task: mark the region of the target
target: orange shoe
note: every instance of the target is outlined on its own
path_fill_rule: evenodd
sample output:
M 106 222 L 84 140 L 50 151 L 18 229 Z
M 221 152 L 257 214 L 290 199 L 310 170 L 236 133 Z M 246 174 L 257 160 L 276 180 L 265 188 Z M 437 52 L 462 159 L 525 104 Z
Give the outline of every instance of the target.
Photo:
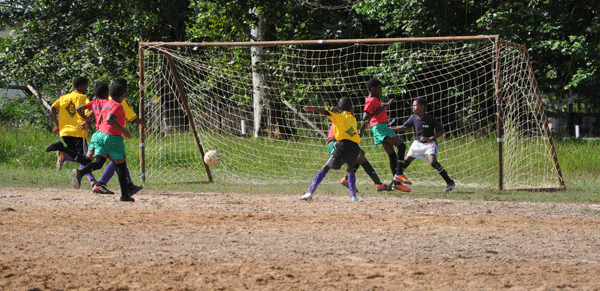
M 342 185 L 348 188 L 349 188 L 349 184 L 348 180 L 344 177 L 345 178 L 342 178 L 340 182 L 341 184 Z
M 393 179 L 394 181 L 403 183 L 408 185 L 412 185 L 412 182 L 409 180 L 407 178 L 404 174 L 400 175 L 395 175 Z
M 404 192 L 411 192 L 411 189 L 408 188 L 400 183 L 400 184 L 393 185 L 393 188 Z

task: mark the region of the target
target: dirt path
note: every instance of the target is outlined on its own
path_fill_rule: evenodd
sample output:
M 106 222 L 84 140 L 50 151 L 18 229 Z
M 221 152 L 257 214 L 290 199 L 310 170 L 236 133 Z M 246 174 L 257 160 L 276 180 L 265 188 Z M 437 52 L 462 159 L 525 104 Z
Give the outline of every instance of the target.
M 499 290 L 600 290 L 600 209 L 597 205 L 439 200 L 408 197 L 363 197 L 359 203 L 351 203 L 346 196 L 316 196 L 313 203 L 298 201 L 296 196 L 274 195 L 142 191 L 133 203 L 119 203 L 116 196 L 96 195 L 84 190 L 0 188 L 0 290 L 230 290 L 234 289 L 287 290 Z

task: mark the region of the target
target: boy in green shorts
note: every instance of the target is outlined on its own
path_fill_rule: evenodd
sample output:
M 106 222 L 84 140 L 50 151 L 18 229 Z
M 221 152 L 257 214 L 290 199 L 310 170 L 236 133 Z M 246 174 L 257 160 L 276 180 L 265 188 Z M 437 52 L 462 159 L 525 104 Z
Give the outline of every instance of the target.
M 136 201 L 128 194 L 127 173 L 127 168 L 123 135 L 127 138 L 131 137 L 130 133 L 124 128 L 125 124 L 125 113 L 123 107 L 120 103 L 125 97 L 126 90 L 121 84 L 113 84 L 110 88 L 110 94 L 114 100 L 102 99 L 96 99 L 83 106 L 77 107 L 77 113 L 81 116 L 85 118 L 85 109 L 97 111 L 101 111 L 97 119 L 98 127 L 92 138 L 89 150 L 95 157 L 95 161 L 89 164 L 82 169 L 73 169 L 72 173 L 73 175 L 72 183 L 75 188 L 79 188 L 82 176 L 91 172 L 102 168 L 108 158 L 115 164 L 121 191 L 120 201 L 127 201 L 131 202 Z
M 380 100 L 382 93 L 383 84 L 378 79 L 372 79 L 367 82 L 367 87 L 369 94 L 365 99 L 365 104 L 364 108 L 363 121 L 369 121 L 372 128 L 374 139 L 374 144 L 377 145 L 381 144 L 388 155 L 390 167 L 393 175 L 393 179 L 392 184 L 394 188 L 404 192 L 412 191 L 401 183 L 412 184 L 399 170 L 404 161 L 403 160 L 406 149 L 406 145 L 394 131 L 392 131 L 388 124 L 388 117 L 385 108 L 393 103 L 395 99 L 390 99 L 387 104 L 382 104 Z M 394 147 L 397 147 L 397 154 L 394 150 Z

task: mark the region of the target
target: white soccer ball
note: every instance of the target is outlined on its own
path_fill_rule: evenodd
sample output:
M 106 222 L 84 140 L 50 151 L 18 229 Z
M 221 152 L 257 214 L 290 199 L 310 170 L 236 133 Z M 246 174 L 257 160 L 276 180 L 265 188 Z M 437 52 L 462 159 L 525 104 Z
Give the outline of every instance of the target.
M 209 166 L 215 166 L 219 164 L 221 160 L 221 157 L 219 153 L 215 150 L 210 150 L 204 154 L 204 162 Z

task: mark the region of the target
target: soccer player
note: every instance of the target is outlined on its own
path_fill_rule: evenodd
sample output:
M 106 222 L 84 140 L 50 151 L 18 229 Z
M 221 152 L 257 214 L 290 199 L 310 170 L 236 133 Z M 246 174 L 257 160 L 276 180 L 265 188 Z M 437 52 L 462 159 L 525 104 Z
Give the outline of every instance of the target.
M 55 126 L 53 132 L 59 134 L 65 143 L 67 147 L 59 140 L 47 146 L 45 152 L 57 151 L 58 160 L 57 165 L 58 170 L 62 170 L 62 164 L 66 158 L 70 161 L 79 163 L 81 168 L 92 162 L 85 154 L 87 151 L 87 131 L 79 127 L 83 120 L 76 112 L 76 108 L 81 105 L 88 103 L 89 101 L 86 95 L 88 90 L 88 79 L 81 76 L 75 76 L 73 80 L 74 91 L 70 93 L 63 95 L 52 104 L 51 113 L 53 122 Z M 92 174 L 85 175 L 92 186 L 96 185 L 96 180 Z
M 363 121 L 369 121 L 372 128 L 375 146 L 381 143 L 389 158 L 389 163 L 393 175 L 392 188 L 405 192 L 412 191 L 401 183 L 412 184 L 404 174 L 398 172 L 401 164 L 402 164 L 406 146 L 400 138 L 388 125 L 388 117 L 385 108 L 390 106 L 395 100 L 391 98 L 387 103 L 382 104 L 379 98 L 381 97 L 383 85 L 378 79 L 372 79 L 367 82 L 367 87 L 369 94 L 365 99 L 365 104 L 364 108 Z M 397 147 L 397 154 L 394 150 L 394 147 Z
M 360 152 L 360 137 L 357 131 L 357 123 L 356 118 L 352 115 L 353 111 L 351 100 L 345 97 L 340 99 L 338 105 L 335 109 L 329 110 L 306 106 L 302 109 L 306 112 L 316 112 L 326 116 L 333 122 L 335 139 L 337 140 L 329 157 L 323 167 L 318 171 L 311 184 L 307 192 L 298 199 L 303 200 L 312 199 L 314 193 L 319 185 L 330 169 L 340 169 L 342 165 L 347 164 L 348 179 L 349 185 L 350 197 L 352 201 L 358 201 L 356 196 L 355 173 L 354 166 Z
M 126 165 L 125 146 L 123 140 L 123 136 L 130 139 L 131 135 L 125 128 L 125 113 L 123 107 L 120 103 L 125 97 L 126 90 L 121 84 L 113 84 L 110 88 L 110 94 L 115 100 L 101 99 L 96 99 L 88 103 L 77 108 L 77 112 L 80 116 L 85 117 L 85 109 L 90 110 L 98 111 L 96 119 L 99 124 L 97 131 L 93 134 L 90 146 L 89 152 L 95 156 L 95 161 L 89 164 L 80 170 L 74 168 L 72 172 L 73 176 L 72 181 L 74 188 L 78 189 L 83 175 L 90 173 L 94 170 L 101 169 L 108 158 L 115 163 L 121 189 L 121 194 L 120 201 L 135 202 L 128 192 L 128 187 L 126 175 L 127 163 Z
M 104 171 L 100 179 L 94 188 L 94 193 L 109 194 L 115 194 L 109 190 L 106 186 L 115 173 L 116 167 L 115 163 L 111 161 L 107 166 Z M 146 124 L 144 120 L 139 118 L 129 105 L 125 97 L 121 102 L 126 116 L 126 120 L 128 120 L 133 123 L 137 123 L 145 129 L 146 128 Z M 127 178 L 130 196 L 140 191 L 143 187 L 134 184 L 131 178 L 130 173 L 127 167 Z M 113 83 L 122 85 L 125 89 L 127 95 L 127 82 L 124 78 L 120 77 L 113 81 Z M 112 96 L 109 96 L 109 99 L 113 100 Z
M 368 160 L 366 158 L 365 153 L 361 148 L 359 156 L 355 165 L 354 166 L 354 172 L 356 172 L 361 165 L 365 171 L 369 176 L 372 180 L 376 186 L 376 191 L 388 191 L 393 190 L 392 186 L 382 183 L 376 172 Z M 331 154 L 336 142 L 333 123 L 328 134 L 326 143 L 329 155 Z M 349 184 L 347 176 L 343 177 L 340 182 L 344 186 L 349 188 Z M 359 136 L 362 137 L 364 133 L 367 123 L 365 122 L 359 131 Z M 355 191 L 358 192 L 358 190 Z
M 438 171 L 447 184 L 444 192 L 449 192 L 455 187 L 455 183 L 448 175 L 446 171 L 443 167 L 437 160 L 437 156 L 439 151 L 439 147 L 437 139 L 445 133 L 442 125 L 431 115 L 425 113 L 426 106 L 426 102 L 424 98 L 418 98 L 413 101 L 412 107 L 413 115 L 401 126 L 393 128 L 394 131 L 405 131 L 414 128 L 416 139 L 411 145 L 404 162 L 399 170 L 401 174 L 411 163 L 415 158 L 422 159 L 427 158 L 431 166 Z

